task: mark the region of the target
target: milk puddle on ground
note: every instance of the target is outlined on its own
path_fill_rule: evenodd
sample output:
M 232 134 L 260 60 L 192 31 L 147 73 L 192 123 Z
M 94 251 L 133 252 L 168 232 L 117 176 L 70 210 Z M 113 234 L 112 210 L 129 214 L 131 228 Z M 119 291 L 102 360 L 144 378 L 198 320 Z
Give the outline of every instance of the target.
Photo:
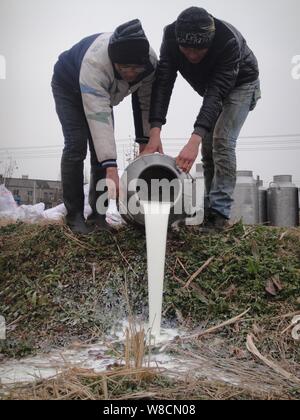
M 65 371 L 72 368 L 92 369 L 96 373 L 102 373 L 107 371 L 109 367 L 117 363 L 123 363 L 123 358 L 117 355 L 113 355 L 111 350 L 116 343 L 125 343 L 125 330 L 130 327 L 130 323 L 125 320 L 118 325 L 108 335 L 105 340 L 94 344 L 86 345 L 83 343 L 75 343 L 67 348 L 59 349 L 54 349 L 48 353 L 24 358 L 20 360 L 10 359 L 0 364 L 0 400 L 1 398 L 1 385 L 10 385 L 18 383 L 32 383 L 44 379 L 53 378 Z M 180 334 L 178 330 L 172 329 L 162 329 L 160 336 L 155 342 L 155 348 L 151 345 L 151 351 L 156 350 L 156 354 L 150 354 L 150 360 L 147 349 L 144 359 L 144 365 L 155 368 L 159 367 L 170 371 L 179 372 L 182 366 L 188 366 L 180 360 L 167 354 L 164 349 L 174 338 Z M 137 324 L 134 327 L 138 333 L 143 326 Z
M 156 340 L 159 339 L 161 330 L 162 304 L 165 266 L 166 244 L 169 218 L 171 207 L 171 203 L 167 202 L 147 201 L 142 201 L 140 205 L 144 208 L 145 219 L 147 250 L 148 281 L 149 299 L 149 329 L 151 330 L 151 334 Z
M 180 334 L 176 329 L 161 329 L 162 307 L 164 277 L 167 234 L 171 203 L 167 202 L 154 202 L 140 202 L 144 209 L 147 243 L 148 278 L 149 296 L 149 324 L 145 330 L 147 338 L 151 334 L 149 344 L 161 347 L 158 354 L 151 357 L 150 366 L 161 366 L 168 369 L 175 369 L 178 373 L 178 368 L 182 363 L 164 353 L 165 346 Z M 33 382 L 39 379 L 52 377 L 63 371 L 67 364 L 93 369 L 97 372 L 104 372 L 109 365 L 116 361 L 107 355 L 108 348 L 105 342 L 99 344 L 71 349 L 64 349 L 60 351 L 54 351 L 49 354 L 25 359 L 20 361 L 10 360 L 0 366 L 0 381 L 4 384 L 10 384 L 18 382 Z M 125 337 L 124 330 L 130 326 L 127 322 L 123 322 L 122 328 L 114 332 L 114 336 L 118 338 L 118 341 L 123 342 Z M 108 341 L 114 340 L 111 336 Z

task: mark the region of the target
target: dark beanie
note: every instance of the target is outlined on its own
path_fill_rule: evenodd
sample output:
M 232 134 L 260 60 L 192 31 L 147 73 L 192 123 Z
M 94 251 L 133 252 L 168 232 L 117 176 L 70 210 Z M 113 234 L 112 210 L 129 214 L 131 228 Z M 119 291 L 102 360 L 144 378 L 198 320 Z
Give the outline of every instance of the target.
M 143 29 L 141 23 L 137 18 L 120 26 L 115 30 L 110 40 L 108 49 L 110 58 L 112 62 L 120 64 L 136 64 L 141 65 L 149 63 L 149 54 L 150 46 Z
M 205 9 L 196 7 L 190 7 L 182 12 L 179 16 L 176 22 L 176 35 L 177 43 L 182 46 L 201 49 L 205 49 L 210 47 L 213 41 L 215 34 L 215 24 L 214 19 Z

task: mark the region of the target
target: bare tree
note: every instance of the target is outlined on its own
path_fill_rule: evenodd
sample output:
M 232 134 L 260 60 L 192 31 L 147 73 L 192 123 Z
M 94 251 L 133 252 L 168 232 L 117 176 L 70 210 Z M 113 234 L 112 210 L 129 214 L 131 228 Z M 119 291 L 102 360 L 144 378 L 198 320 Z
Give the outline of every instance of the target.
M 3 182 L 5 186 L 8 179 L 12 178 L 13 175 L 16 169 L 17 170 L 18 169 L 17 162 L 18 161 L 14 160 L 10 155 L 6 160 L 0 162 L 1 168 L 3 165 Z

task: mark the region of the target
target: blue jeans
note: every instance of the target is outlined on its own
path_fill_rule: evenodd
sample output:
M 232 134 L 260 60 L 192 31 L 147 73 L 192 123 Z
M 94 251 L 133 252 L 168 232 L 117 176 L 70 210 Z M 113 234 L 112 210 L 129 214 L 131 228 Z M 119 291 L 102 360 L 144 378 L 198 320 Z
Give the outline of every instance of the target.
M 202 143 L 202 157 L 204 173 L 205 191 L 205 195 L 204 206 L 205 210 L 211 209 L 216 211 L 229 220 L 233 199 L 233 195 L 236 184 L 236 143 L 241 130 L 249 112 L 255 108 L 257 101 L 261 98 L 260 83 L 258 79 L 257 81 L 242 85 L 233 89 L 227 98 L 223 101 L 223 108 L 212 131 L 205 136 Z

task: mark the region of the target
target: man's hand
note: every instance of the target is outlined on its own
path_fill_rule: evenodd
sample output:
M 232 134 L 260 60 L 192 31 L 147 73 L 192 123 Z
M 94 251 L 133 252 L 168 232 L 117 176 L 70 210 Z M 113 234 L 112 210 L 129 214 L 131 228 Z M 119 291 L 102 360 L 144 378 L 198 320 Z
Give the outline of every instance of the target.
M 144 149 L 141 153 L 143 155 L 148 154 L 152 154 L 157 152 L 163 154 L 164 154 L 160 135 L 162 129 L 158 128 L 152 128 L 150 131 L 150 138 L 148 143 Z
M 114 167 L 111 167 L 106 169 L 106 182 L 108 189 L 108 195 L 109 199 L 117 199 L 117 198 L 119 194 L 119 180 L 118 169 Z
M 195 134 L 193 134 L 186 146 L 183 148 L 176 160 L 176 163 L 178 167 L 182 170 L 187 173 L 189 173 L 199 153 L 199 148 L 202 141 L 201 137 Z
M 144 151 L 147 146 L 147 144 L 140 144 L 139 147 L 139 155 L 141 155 Z

